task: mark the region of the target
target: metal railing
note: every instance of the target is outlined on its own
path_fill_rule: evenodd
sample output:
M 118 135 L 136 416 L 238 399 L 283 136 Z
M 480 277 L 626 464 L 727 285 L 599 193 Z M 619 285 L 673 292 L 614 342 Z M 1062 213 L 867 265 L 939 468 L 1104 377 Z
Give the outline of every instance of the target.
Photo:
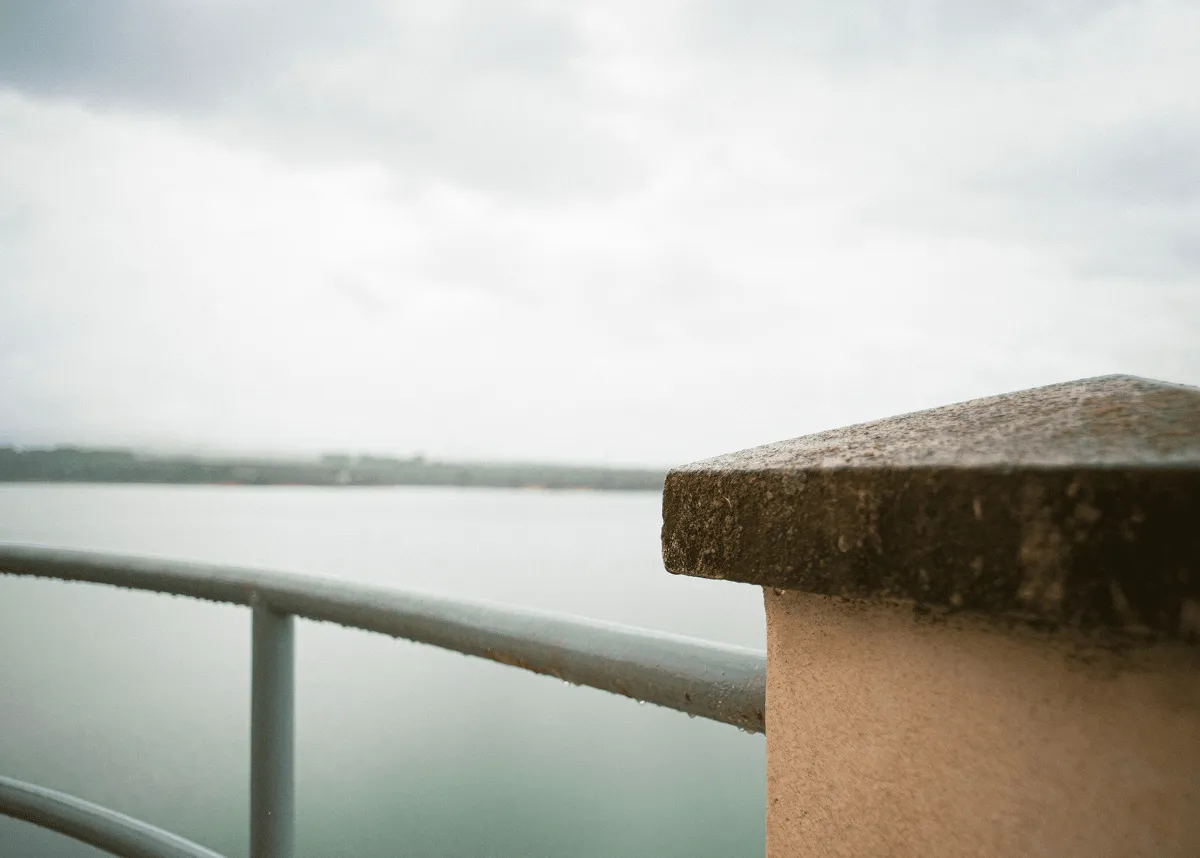
M 335 623 L 476 656 L 761 733 L 765 731 L 765 654 L 759 651 L 587 619 L 355 583 L 245 568 L 0 544 L 0 573 L 102 584 L 247 606 L 252 609 L 250 858 L 290 858 L 294 849 L 294 617 Z M 145 823 L 62 793 L 0 777 L 0 813 L 33 822 L 126 858 L 213 858 L 216 853 Z

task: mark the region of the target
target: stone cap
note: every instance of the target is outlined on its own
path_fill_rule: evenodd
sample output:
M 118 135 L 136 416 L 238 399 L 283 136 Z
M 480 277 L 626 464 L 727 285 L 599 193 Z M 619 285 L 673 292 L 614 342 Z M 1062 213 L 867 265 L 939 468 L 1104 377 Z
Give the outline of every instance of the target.
M 673 573 L 856 598 L 907 600 L 921 606 L 980 611 L 1044 623 L 1108 628 L 1190 638 L 1200 632 L 1200 388 L 1125 376 L 1104 376 L 986 398 L 824 432 L 713 458 L 669 471 L 664 485 L 662 546 L 665 566 Z

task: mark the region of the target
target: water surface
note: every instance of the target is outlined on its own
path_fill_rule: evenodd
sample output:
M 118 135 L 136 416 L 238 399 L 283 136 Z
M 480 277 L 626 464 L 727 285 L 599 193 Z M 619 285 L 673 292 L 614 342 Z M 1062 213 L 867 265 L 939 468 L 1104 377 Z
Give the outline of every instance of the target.
M 301 620 L 297 630 L 298 854 L 306 856 L 752 856 L 763 852 L 764 740 L 727 727 L 484 661 L 354 630 Z M 660 498 L 658 494 L 419 488 L 321 488 L 0 484 L 0 540 L 261 566 L 498 601 L 583 615 L 757 647 L 764 646 L 762 607 L 757 588 L 669 576 L 659 558 Z M 245 855 L 248 817 L 249 615 L 247 609 L 96 586 L 0 577 L 0 772 L 91 799 L 183 834 L 233 858 Z M 57 836 L 0 817 L 0 855 L 76 856 L 101 854 Z

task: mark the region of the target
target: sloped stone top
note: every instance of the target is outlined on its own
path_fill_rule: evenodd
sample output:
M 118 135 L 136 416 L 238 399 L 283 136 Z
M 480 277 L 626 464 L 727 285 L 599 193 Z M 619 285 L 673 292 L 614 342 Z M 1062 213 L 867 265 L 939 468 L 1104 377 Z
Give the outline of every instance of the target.
M 669 572 L 850 597 L 909 600 L 919 606 L 982 611 L 1047 623 L 1098 626 L 1187 637 L 1200 633 L 1200 388 L 1126 376 L 1104 376 L 986 398 L 829 431 L 712 458 L 671 470 L 664 485 L 663 557 Z
M 795 469 L 929 467 L 1031 467 L 1155 465 L 1200 461 L 1200 388 L 1122 375 L 1113 375 L 1075 381 L 971 401 L 827 431 L 731 453 L 681 467 L 677 471 Z

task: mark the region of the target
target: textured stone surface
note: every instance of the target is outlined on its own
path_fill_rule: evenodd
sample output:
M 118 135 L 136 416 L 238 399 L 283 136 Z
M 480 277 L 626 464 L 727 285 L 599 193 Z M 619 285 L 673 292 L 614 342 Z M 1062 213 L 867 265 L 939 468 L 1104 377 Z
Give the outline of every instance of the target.
M 714 458 L 670 471 L 664 487 L 663 556 L 669 572 L 847 597 L 910 601 L 921 607 L 973 610 L 1034 621 L 1192 638 L 1200 631 L 1200 389 L 1125 376 L 1108 376 L 993 397 L 830 431 Z

